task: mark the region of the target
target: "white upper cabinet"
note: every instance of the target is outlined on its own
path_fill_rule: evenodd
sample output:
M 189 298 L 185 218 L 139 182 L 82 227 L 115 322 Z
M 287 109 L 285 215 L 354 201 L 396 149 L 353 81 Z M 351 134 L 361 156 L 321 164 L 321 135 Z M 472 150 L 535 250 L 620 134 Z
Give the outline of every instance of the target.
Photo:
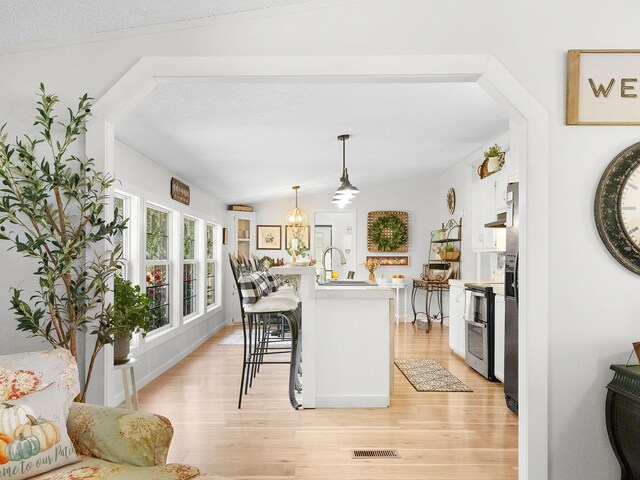
M 496 217 L 496 192 L 493 179 L 487 178 L 475 184 L 472 188 L 472 247 L 474 251 L 491 251 L 496 249 L 495 229 L 488 229 L 484 227 L 485 224 L 494 221 Z
M 503 213 L 507 211 L 506 196 L 508 183 L 519 181 L 517 168 L 504 169 L 477 182 L 472 187 L 472 249 L 477 252 L 491 252 L 505 249 L 498 240 L 496 228 L 484 228 L 486 223 L 494 222 L 497 218 L 498 213 Z

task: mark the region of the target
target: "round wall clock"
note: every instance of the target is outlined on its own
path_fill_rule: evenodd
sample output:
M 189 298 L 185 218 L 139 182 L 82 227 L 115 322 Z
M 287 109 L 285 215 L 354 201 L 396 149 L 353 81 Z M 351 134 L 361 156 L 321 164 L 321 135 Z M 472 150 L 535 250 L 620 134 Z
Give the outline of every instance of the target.
M 455 212 L 456 202 L 456 198 L 455 191 L 453 187 L 452 187 L 448 190 L 447 195 L 447 202 L 448 210 L 449 214 L 453 214 Z
M 640 143 L 636 143 L 619 153 L 611 162 L 603 173 L 596 192 L 594 206 L 595 221 L 598 232 L 605 245 L 614 258 L 625 267 L 635 273 L 640 275 Z

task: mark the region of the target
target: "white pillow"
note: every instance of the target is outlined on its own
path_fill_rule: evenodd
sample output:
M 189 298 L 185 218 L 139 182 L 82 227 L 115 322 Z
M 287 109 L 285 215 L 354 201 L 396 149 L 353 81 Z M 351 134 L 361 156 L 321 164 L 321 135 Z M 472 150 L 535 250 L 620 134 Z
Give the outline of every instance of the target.
M 4 401 L 0 406 L 0 479 L 23 480 L 80 460 L 67 433 L 64 407 L 65 399 L 54 383 L 45 388 L 17 399 Z

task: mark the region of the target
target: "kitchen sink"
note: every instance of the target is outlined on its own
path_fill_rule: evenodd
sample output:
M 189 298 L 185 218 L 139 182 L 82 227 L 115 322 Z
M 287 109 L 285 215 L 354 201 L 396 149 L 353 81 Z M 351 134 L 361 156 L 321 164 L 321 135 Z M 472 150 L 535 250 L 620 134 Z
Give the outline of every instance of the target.
M 362 280 L 348 279 L 342 280 L 334 280 L 328 281 L 321 285 L 326 286 L 377 286 L 377 283 Z

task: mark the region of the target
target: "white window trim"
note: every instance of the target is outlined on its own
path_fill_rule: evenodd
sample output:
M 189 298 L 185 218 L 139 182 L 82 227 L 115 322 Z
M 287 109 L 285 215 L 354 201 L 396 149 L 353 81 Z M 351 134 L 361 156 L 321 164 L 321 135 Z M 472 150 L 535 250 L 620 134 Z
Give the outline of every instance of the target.
M 141 254 L 144 267 L 141 273 L 141 285 L 144 285 L 144 290 L 146 293 L 146 271 L 148 266 L 153 265 L 166 265 L 167 269 L 167 273 L 169 308 L 168 307 L 169 320 L 168 324 L 149 332 L 142 343 L 149 343 L 169 332 L 179 327 L 179 323 L 175 314 L 175 309 L 176 297 L 175 293 L 176 289 L 171 287 L 175 284 L 174 263 L 173 258 L 174 244 L 175 240 L 173 235 L 176 212 L 153 202 L 144 202 L 143 229 L 143 237 L 141 241 Z M 147 209 L 150 208 L 168 214 L 167 223 L 167 260 L 148 260 L 146 257 Z
M 202 270 L 200 266 L 202 257 L 200 249 L 201 243 L 199 238 L 201 229 L 201 220 L 193 216 L 182 214 L 181 228 L 180 249 L 181 254 L 180 291 L 180 315 L 184 324 L 191 322 L 202 315 L 202 310 L 200 306 L 201 301 L 200 288 L 202 277 Z M 193 264 L 195 268 L 196 282 L 194 287 L 195 291 L 195 311 L 185 316 L 184 313 L 184 265 Z M 184 259 L 184 224 L 185 220 L 190 220 L 194 222 L 194 259 Z
M 208 257 L 206 249 L 207 240 L 205 231 L 205 254 L 204 285 L 204 298 L 206 311 L 210 312 L 221 306 L 220 297 L 221 297 L 218 283 L 220 278 L 219 271 L 219 263 L 216 258 L 219 250 L 220 226 L 210 222 L 206 222 L 206 229 L 207 231 L 209 226 L 213 228 L 213 258 Z M 210 304 L 207 303 L 208 264 L 214 263 L 214 302 Z

